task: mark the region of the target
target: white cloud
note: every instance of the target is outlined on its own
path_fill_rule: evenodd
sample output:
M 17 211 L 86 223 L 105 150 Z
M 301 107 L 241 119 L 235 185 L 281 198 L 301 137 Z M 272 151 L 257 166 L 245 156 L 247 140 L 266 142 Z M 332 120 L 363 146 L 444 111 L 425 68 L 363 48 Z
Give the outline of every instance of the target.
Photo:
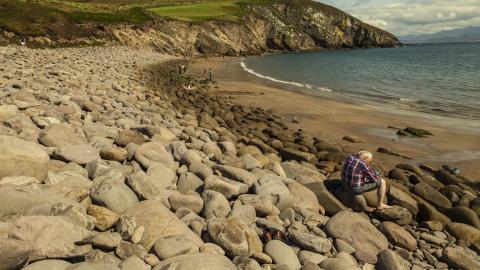
M 396 0 L 379 0 L 359 1 L 337 0 L 319 0 L 338 7 L 366 22 L 392 32 L 398 35 L 431 33 L 446 30 L 480 25 L 480 0 Z

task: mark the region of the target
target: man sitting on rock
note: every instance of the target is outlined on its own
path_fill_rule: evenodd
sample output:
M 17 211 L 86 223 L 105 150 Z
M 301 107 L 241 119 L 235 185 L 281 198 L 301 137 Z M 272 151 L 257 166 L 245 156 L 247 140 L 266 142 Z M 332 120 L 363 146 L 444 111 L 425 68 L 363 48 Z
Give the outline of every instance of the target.
M 383 202 L 386 190 L 386 184 L 385 180 L 381 178 L 377 172 L 370 168 L 370 164 L 373 160 L 373 156 L 371 152 L 364 150 L 360 150 L 357 154 L 349 156 L 345 161 L 342 173 L 342 183 L 345 189 L 350 193 L 354 195 L 357 195 L 377 189 L 377 198 L 378 200 L 377 209 L 391 208 Z

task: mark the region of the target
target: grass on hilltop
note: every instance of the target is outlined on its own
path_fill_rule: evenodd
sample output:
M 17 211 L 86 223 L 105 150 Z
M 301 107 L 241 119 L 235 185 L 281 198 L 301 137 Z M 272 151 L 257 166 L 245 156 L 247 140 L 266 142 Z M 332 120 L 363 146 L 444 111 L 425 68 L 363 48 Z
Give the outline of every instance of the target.
M 236 21 L 243 17 L 244 13 L 242 9 L 236 1 L 223 1 L 219 2 L 208 2 L 179 5 L 157 7 L 149 9 L 160 16 L 172 19 L 185 21 L 198 22 L 215 19 L 227 21 Z

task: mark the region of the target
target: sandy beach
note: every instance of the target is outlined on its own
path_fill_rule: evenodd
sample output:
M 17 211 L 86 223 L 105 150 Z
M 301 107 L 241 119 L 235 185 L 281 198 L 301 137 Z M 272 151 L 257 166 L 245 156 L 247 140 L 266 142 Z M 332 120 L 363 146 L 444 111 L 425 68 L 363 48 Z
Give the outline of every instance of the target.
M 216 84 L 214 88 L 217 94 L 230 96 L 239 104 L 250 106 L 257 106 L 266 109 L 272 109 L 287 119 L 291 128 L 302 129 L 314 136 L 322 138 L 341 145 L 348 151 L 355 151 L 359 149 L 368 149 L 375 152 L 381 146 L 408 158 L 381 153 L 375 153 L 377 161 L 385 166 L 390 167 L 401 162 L 417 164 L 423 163 L 439 168 L 444 164 L 460 168 L 464 176 L 475 179 L 480 178 L 480 142 L 480 121 L 454 118 L 413 111 L 380 104 L 361 104 L 348 97 L 333 93 L 319 93 L 314 96 L 305 93 L 301 93 L 302 89 L 294 89 L 282 84 L 262 79 L 244 71 L 240 65 L 240 58 L 211 58 L 194 61 L 191 67 L 193 74 L 203 78 L 205 69 L 212 68 Z M 429 130 L 433 135 L 427 138 L 403 137 L 396 134 L 397 130 L 391 127 L 404 128 L 408 126 Z M 342 139 L 345 136 L 357 136 L 364 143 L 352 143 Z

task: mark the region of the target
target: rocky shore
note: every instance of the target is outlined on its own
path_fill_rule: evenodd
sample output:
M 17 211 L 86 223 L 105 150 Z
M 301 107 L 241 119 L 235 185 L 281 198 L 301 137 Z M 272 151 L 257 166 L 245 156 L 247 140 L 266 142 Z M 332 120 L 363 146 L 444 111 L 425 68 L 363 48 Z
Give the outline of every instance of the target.
M 338 145 L 300 130 L 290 130 L 280 115 L 270 110 L 239 105 L 228 97 L 215 95 L 208 84 L 177 74 L 179 59 L 156 53 L 120 47 L 99 47 L 38 50 L 9 46 L 0 48 L 1 127 L 0 132 L 0 269 L 111 270 L 149 269 L 160 270 L 226 269 L 255 270 L 376 269 L 385 270 L 416 269 L 480 269 L 480 200 L 478 196 L 479 181 L 451 174 L 438 168 L 401 164 L 386 169 L 380 164 L 375 164 L 388 183 L 387 201 L 394 208 L 369 212 L 375 205 L 375 192 L 352 198 L 342 190 L 339 178 L 342 162 L 349 153 Z M 189 91 L 182 86 L 192 82 L 196 88 Z

